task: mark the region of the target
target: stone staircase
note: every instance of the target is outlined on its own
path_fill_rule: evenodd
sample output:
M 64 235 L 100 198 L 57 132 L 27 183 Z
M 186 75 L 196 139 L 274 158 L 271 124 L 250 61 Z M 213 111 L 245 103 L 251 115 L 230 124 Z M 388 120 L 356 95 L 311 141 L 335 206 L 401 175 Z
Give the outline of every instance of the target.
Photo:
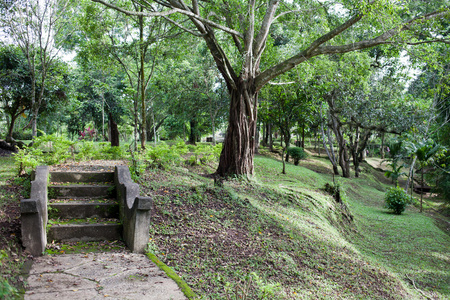
M 50 183 L 48 187 L 48 225 L 47 242 L 88 241 L 115 240 L 121 239 L 122 231 L 122 225 L 119 219 L 119 204 L 115 197 L 114 172 L 50 172 Z
M 109 166 L 110 171 L 98 171 L 80 172 L 69 168 L 64 171 L 49 171 L 49 166 L 37 166 L 31 186 L 30 199 L 21 200 L 22 241 L 24 246 L 33 256 L 39 256 L 43 254 L 47 243 L 57 242 L 119 240 L 123 240 L 129 249 L 135 253 L 144 253 L 149 239 L 150 214 L 152 205 L 151 198 L 139 196 L 139 185 L 132 181 L 128 167 L 123 165 Z

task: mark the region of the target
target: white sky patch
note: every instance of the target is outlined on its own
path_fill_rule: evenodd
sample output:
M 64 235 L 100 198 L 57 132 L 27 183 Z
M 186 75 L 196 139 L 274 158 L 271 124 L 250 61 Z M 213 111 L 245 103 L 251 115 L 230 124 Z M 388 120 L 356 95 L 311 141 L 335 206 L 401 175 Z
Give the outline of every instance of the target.
M 408 74 L 408 78 L 405 83 L 405 89 L 408 89 L 411 83 L 422 73 L 421 69 L 418 68 L 413 66 L 411 62 L 407 53 L 407 51 L 403 50 L 400 54 L 400 61 L 403 66 L 407 69 L 406 73 Z

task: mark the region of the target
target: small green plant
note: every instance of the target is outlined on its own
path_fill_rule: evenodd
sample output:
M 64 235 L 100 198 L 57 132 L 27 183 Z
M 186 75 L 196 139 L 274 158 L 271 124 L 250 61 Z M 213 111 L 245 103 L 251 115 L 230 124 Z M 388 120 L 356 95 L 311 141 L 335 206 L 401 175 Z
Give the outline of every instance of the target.
M 292 157 L 294 160 L 294 165 L 298 165 L 299 164 L 299 160 L 305 159 L 307 156 L 307 154 L 302 147 L 289 147 L 287 150 L 288 155 Z
M 324 188 L 326 192 L 333 196 L 333 197 L 339 204 L 343 198 L 343 197 L 340 184 L 338 183 L 333 182 L 333 184 L 327 183 L 325 184 L 325 188 Z
M 0 279 L 0 299 L 15 299 L 20 296 L 16 288 L 10 285 L 7 279 Z M 3 265 L 3 260 L 8 260 L 9 256 L 5 250 L 1 250 L 0 253 L 0 264 Z
M 386 171 L 384 175 L 388 178 L 391 178 L 394 185 L 397 185 L 398 183 L 398 178 L 403 175 L 405 175 L 405 173 L 401 171 L 404 166 L 405 165 L 397 165 L 398 161 L 399 160 L 394 160 L 388 164 L 392 169 L 393 170 L 390 170 Z
M 17 165 L 18 169 L 18 174 L 21 175 L 25 173 L 27 173 L 36 168 L 42 161 L 42 150 L 31 147 L 26 147 L 26 145 L 23 149 L 19 149 L 19 150 L 14 156 L 15 164 Z
M 385 207 L 390 210 L 391 210 L 396 214 L 400 215 L 405 209 L 406 207 L 410 202 L 408 195 L 406 194 L 402 188 L 397 186 L 398 187 L 391 188 L 386 192 L 385 197 Z

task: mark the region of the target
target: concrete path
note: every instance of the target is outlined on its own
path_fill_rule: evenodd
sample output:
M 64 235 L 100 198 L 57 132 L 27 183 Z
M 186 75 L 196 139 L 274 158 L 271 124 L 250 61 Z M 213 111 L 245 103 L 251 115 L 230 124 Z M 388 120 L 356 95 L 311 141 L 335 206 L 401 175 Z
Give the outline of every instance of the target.
M 174 281 L 166 276 L 156 265 L 143 254 L 135 254 L 127 252 L 119 253 L 103 253 L 65 254 L 39 257 L 35 258 L 28 279 L 28 287 L 24 299 L 43 299 L 47 300 L 56 299 L 62 299 L 66 300 L 75 299 L 79 300 L 86 299 L 123 299 L 176 300 L 187 299 Z

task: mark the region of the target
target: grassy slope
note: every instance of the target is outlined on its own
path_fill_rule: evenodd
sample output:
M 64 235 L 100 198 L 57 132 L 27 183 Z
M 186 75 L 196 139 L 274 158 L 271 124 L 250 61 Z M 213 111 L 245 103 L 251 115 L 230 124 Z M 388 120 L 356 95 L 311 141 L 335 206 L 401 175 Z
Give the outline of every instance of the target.
M 265 157 L 256 157 L 255 161 L 256 179 L 249 184 L 236 180 L 225 182 L 223 188 L 214 187 L 212 179 L 179 169 L 170 172 L 150 171 L 142 181 L 145 193 L 154 197 L 154 212 L 150 246 L 160 259 L 180 273 L 202 299 L 255 299 L 259 297 L 271 299 L 420 299 L 424 295 L 444 299 L 450 296 L 448 286 L 450 270 L 448 271 L 450 238 L 433 224 L 432 220 L 410 207 L 402 217 L 389 214 L 382 209 L 383 194 L 387 187 L 366 170 L 361 178 L 348 180 L 339 179 L 347 194 L 347 203 L 356 220 L 349 222 L 345 209 L 322 190 L 326 182 L 333 182 L 325 160 L 317 160 L 301 163 L 321 173 L 287 164 L 287 175 L 280 175 L 281 165 L 279 161 Z M 417 288 L 423 291 L 418 291 L 412 285 L 413 280 Z

